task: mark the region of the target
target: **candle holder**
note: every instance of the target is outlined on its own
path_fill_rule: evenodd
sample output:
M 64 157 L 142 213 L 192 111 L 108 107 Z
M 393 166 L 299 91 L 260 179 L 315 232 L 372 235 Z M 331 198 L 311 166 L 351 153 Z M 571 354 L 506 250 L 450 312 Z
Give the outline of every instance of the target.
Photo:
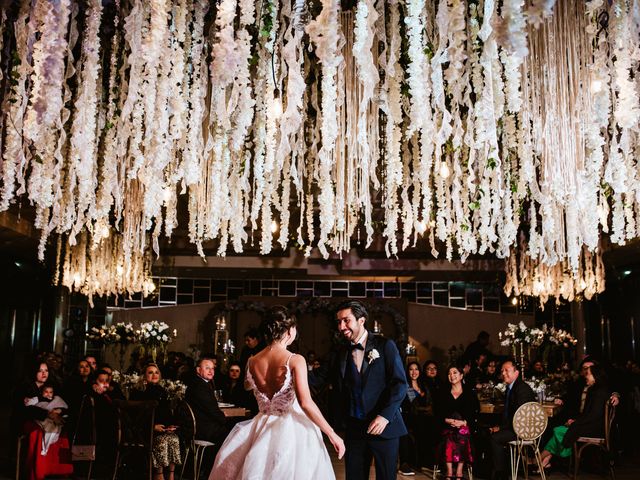
M 525 345 L 521 341 L 516 343 L 512 344 L 512 350 L 514 359 L 519 363 L 520 369 L 520 374 L 523 380 L 525 379 L 524 362 L 524 357 L 525 357 L 524 353 Z

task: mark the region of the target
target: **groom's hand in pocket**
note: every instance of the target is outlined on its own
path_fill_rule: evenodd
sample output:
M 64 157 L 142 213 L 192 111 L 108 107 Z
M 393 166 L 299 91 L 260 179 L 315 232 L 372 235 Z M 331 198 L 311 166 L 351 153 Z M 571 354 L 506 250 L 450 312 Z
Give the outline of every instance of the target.
M 371 422 L 368 428 L 367 433 L 373 435 L 380 435 L 384 430 L 389 422 L 387 419 L 379 415 Z

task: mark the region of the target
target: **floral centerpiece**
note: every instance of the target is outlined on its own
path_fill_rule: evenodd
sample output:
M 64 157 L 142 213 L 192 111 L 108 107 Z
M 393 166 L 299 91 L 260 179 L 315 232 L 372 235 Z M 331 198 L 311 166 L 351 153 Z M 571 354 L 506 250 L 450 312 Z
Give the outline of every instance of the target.
M 164 322 L 152 321 L 150 322 L 142 323 L 138 331 L 136 332 L 141 348 L 143 355 L 147 350 L 155 363 L 158 351 L 159 348 L 164 353 L 166 347 L 177 335 L 177 330 L 169 331 L 170 327 Z
M 116 334 L 114 326 L 110 325 L 103 325 L 99 327 L 92 327 L 86 334 L 86 339 L 97 344 L 102 345 L 109 345 L 115 343 L 116 339 Z
M 120 322 L 116 324 L 111 326 L 111 334 L 114 339 L 114 343 L 128 345 L 135 342 L 136 338 L 135 331 L 131 323 L 126 323 Z
M 520 363 L 523 364 L 525 348 L 527 349 L 527 354 L 530 359 L 530 348 L 538 348 L 538 356 L 542 358 L 546 367 L 549 362 L 549 357 L 553 350 L 562 350 L 562 357 L 564 362 L 565 352 L 573 347 L 577 344 L 577 340 L 567 331 L 553 327 L 548 327 L 545 323 L 541 328 L 533 327 L 528 327 L 521 321 L 518 325 L 509 323 L 506 330 L 499 333 L 500 345 L 512 348 L 514 357 L 519 359 Z
M 187 386 L 179 380 L 161 379 L 160 384 L 166 391 L 169 399 L 173 407 L 179 401 L 183 400 L 185 396 Z
M 528 327 L 521 321 L 518 325 L 509 323 L 505 331 L 499 333 L 500 343 L 503 346 L 513 346 L 521 344 L 527 346 L 539 346 L 544 341 L 544 331 L 535 327 L 532 328 Z
M 536 395 L 539 401 L 542 402 L 545 400 L 545 395 L 547 387 L 545 380 L 540 378 L 536 378 L 534 375 L 530 379 L 525 381 L 532 389 Z
M 511 346 L 514 358 L 519 358 L 520 365 L 524 365 L 525 348 L 529 351 L 531 347 L 538 347 L 543 343 L 545 336 L 543 330 L 535 327 L 529 327 L 521 321 L 517 324 L 508 323 L 506 331 L 499 333 L 500 344 L 503 346 Z M 524 379 L 524 371 L 522 373 Z
M 543 331 L 547 332 L 547 337 L 550 343 L 559 347 L 568 349 L 574 347 L 577 343 L 577 339 L 570 333 L 564 330 L 560 329 L 555 329 L 555 327 L 550 327 L 552 328 L 548 329 L 546 323 L 543 327 Z
M 502 382 L 500 382 L 492 386 L 493 390 L 492 395 L 493 399 L 500 398 L 504 397 L 507 387 L 506 383 Z
M 132 389 L 142 389 L 143 381 L 143 377 L 136 372 L 130 374 L 122 373 L 117 370 L 113 370 L 112 375 L 112 380 L 120 385 L 126 397 L 128 398 L 129 394 Z

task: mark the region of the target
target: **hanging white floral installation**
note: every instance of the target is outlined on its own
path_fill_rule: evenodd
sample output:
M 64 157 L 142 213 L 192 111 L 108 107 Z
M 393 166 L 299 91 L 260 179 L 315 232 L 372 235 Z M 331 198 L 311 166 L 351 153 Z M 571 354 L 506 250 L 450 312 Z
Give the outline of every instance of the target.
M 362 236 L 368 246 L 376 235 L 383 236 L 388 257 L 413 246 L 450 259 L 488 253 L 506 259 L 509 291 L 570 298 L 583 291 L 587 296 L 603 288 L 599 241 L 604 233 L 617 245 L 639 236 L 640 191 L 638 164 L 640 0 L 587 1 L 557 0 L 258 0 L 149 0 L 75 1 L 22 0 L 8 3 L 0 13 L 0 78 L 2 93 L 0 212 L 18 201 L 29 201 L 36 209 L 36 225 L 41 231 L 40 259 L 53 233 L 67 246 L 61 256 L 61 283 L 90 295 L 148 290 L 150 250 L 159 255 L 160 236 L 171 237 L 180 220 L 201 256 L 212 240 L 220 256 L 256 241 L 264 254 L 295 241 L 307 254 L 316 246 L 323 256 L 345 252 Z M 544 290 L 531 283 L 530 271 L 546 285 Z M 189 218 L 178 218 L 178 204 L 185 204 Z

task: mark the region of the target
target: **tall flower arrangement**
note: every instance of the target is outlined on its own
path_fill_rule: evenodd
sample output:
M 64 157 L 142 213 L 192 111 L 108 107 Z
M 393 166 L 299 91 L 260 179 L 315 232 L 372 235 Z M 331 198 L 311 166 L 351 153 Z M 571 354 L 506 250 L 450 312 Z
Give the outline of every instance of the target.
M 159 351 L 164 353 L 168 344 L 172 342 L 177 336 L 177 331 L 175 328 L 172 332 L 169 326 L 164 322 L 153 321 L 140 324 L 139 329 L 135 332 L 143 353 L 146 352 L 150 354 L 154 362 L 156 361 Z

